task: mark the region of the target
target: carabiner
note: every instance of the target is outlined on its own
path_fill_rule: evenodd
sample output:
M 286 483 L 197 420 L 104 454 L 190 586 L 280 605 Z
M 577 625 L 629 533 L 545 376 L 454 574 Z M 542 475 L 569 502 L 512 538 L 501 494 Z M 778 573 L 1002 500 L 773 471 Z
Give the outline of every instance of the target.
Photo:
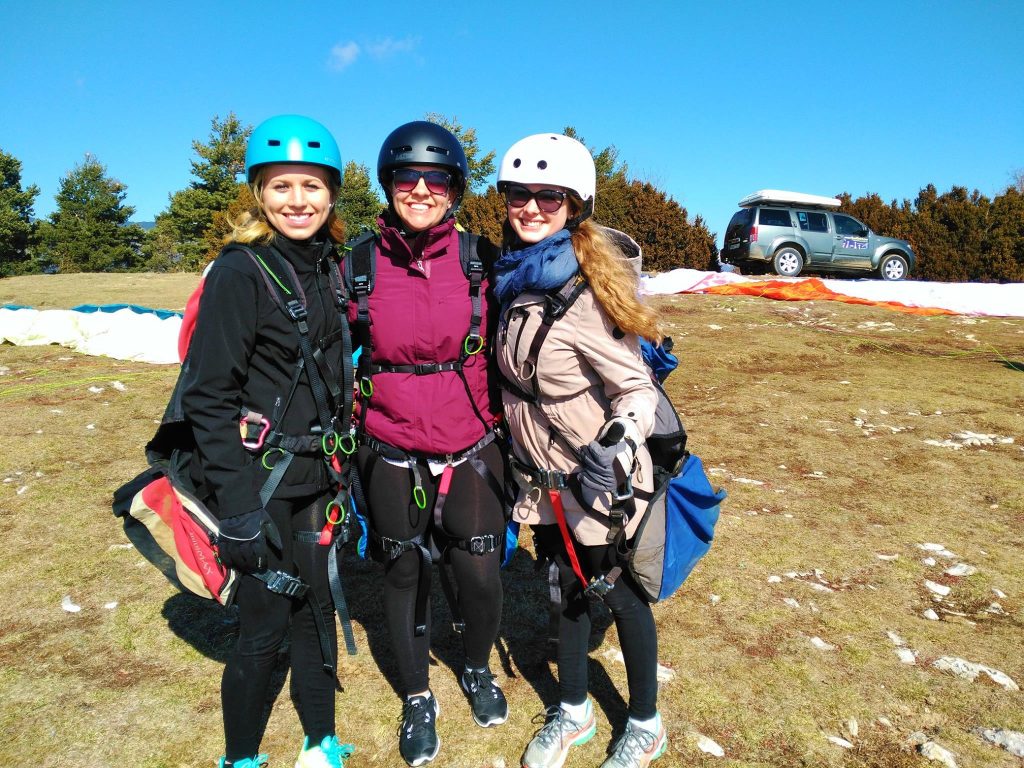
M 276 452 L 284 455 L 285 451 L 281 448 L 271 448 L 266 451 L 261 458 L 261 463 L 264 469 L 271 471 L 276 464 L 272 465 L 267 463 L 267 460 L 270 455 Z
M 338 445 L 344 455 L 349 456 L 356 452 L 358 445 L 354 435 L 351 432 L 340 437 Z
M 325 512 L 325 516 L 328 526 L 335 526 L 345 520 L 345 509 L 336 500 L 332 500 L 326 505 Z M 331 515 L 332 507 L 338 510 L 338 517 L 333 520 Z
M 321 445 L 324 455 L 329 457 L 334 455 L 338 449 L 339 445 L 337 433 L 333 429 L 323 434 L 321 441 Z
M 485 343 L 483 337 L 476 335 L 467 335 L 464 340 L 463 349 L 466 354 L 471 356 L 477 354 L 483 350 Z M 472 350 L 471 345 L 474 338 L 476 341 L 476 348 Z
M 415 486 L 413 489 L 413 495 L 414 501 L 419 509 L 421 510 L 425 509 L 427 505 L 427 501 L 425 489 L 421 486 Z
M 373 385 L 371 380 L 366 377 L 360 378 L 359 389 L 362 396 L 368 398 L 372 397 L 373 391 Z

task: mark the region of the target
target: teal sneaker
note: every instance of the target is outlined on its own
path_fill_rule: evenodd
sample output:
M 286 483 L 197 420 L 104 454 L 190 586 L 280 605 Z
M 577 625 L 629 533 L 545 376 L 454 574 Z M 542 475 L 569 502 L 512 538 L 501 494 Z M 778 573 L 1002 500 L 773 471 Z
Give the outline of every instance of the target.
M 344 768 L 344 761 L 352 755 L 354 748 L 352 744 L 340 744 L 335 734 L 326 737 L 317 745 L 309 746 L 309 736 L 305 737 L 302 748 L 295 764 L 295 768 Z
M 243 758 L 232 763 L 227 763 L 226 756 L 222 756 L 218 762 L 218 768 L 264 768 L 268 763 L 268 754 L 259 754 L 251 758 Z

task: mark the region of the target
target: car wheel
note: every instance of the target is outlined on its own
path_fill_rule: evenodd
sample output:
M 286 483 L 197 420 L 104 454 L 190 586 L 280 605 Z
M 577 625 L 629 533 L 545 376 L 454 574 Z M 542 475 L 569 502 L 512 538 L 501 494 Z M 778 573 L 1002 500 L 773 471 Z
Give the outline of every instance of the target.
M 879 265 L 878 271 L 882 280 L 891 281 L 903 280 L 907 276 L 908 270 L 908 266 L 904 257 L 895 253 L 885 255 Z
M 803 268 L 804 262 L 802 254 L 796 248 L 790 247 L 783 247 L 774 255 L 773 265 L 776 273 L 781 276 L 792 277 L 799 275 Z

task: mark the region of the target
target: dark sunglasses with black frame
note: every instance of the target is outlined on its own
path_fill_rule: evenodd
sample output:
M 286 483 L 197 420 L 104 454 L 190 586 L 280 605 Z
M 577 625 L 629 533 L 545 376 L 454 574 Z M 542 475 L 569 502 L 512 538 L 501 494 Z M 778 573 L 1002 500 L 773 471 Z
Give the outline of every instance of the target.
M 396 191 L 405 192 L 410 192 L 415 189 L 422 177 L 428 190 L 433 195 L 446 195 L 451 188 L 452 180 L 452 175 L 446 171 L 436 170 L 423 171 L 410 168 L 397 168 L 392 173 L 392 185 Z
M 536 202 L 537 206 L 543 213 L 556 213 L 562 206 L 567 196 L 566 192 L 553 189 L 543 189 L 533 192 L 523 186 L 509 183 L 504 189 L 504 193 L 507 205 L 514 208 L 522 208 L 533 198 Z

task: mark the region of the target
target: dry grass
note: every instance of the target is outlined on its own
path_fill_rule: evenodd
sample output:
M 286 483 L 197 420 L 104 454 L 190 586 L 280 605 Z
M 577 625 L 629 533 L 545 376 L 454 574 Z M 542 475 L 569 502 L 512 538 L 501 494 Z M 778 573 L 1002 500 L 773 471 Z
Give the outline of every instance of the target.
M 685 418 L 694 449 L 729 493 L 712 551 L 676 597 L 657 608 L 661 662 L 677 674 L 661 688 L 660 705 L 672 738 L 662 766 L 806 766 L 898 768 L 926 763 L 906 744 L 910 733 L 921 730 L 958 755 L 961 766 L 1020 766 L 1020 761 L 972 733 L 977 726 L 1024 730 L 1022 695 L 983 681 L 968 683 L 931 669 L 930 661 L 948 654 L 995 667 L 1024 685 L 1021 551 L 1024 546 L 1024 375 L 1006 363 L 1024 361 L 1024 320 L 927 318 L 834 303 L 789 304 L 742 297 L 681 296 L 663 299 L 682 364 L 668 386 Z M 0 592 L 0 754 L 10 766 L 209 766 L 221 752 L 218 677 L 235 629 L 231 612 L 178 592 L 134 550 L 109 508 L 110 492 L 142 468 L 142 445 L 150 437 L 176 373 L 174 368 L 85 357 L 61 348 L 0 348 L 0 480 Z M 537 714 L 556 690 L 548 655 L 546 587 L 526 549 L 505 574 L 506 606 L 501 644 L 492 659 L 512 706 L 509 723 L 486 731 L 474 726 L 452 670 L 462 659 L 436 594 L 432 685 L 442 705 L 440 766 L 516 765 Z M 360 653 L 341 660 L 345 692 L 339 695 L 339 735 L 358 746 L 352 766 L 400 766 L 395 733 L 399 708 L 382 616 L 377 566 L 348 559 L 346 579 Z M 0 280 L 0 301 L 56 307 L 117 301 L 180 309 L 195 276 L 84 275 Z M 619 640 L 605 618 L 594 641 L 591 669 L 600 727 L 598 738 L 573 752 L 566 766 L 597 765 L 624 716 L 625 669 L 603 654 Z M 277 767 L 293 761 L 301 736 L 282 671 L 280 692 L 269 717 L 263 745 Z M 951 450 L 924 444 L 964 430 L 1015 438 L 1013 443 Z M 965 578 L 943 574 L 952 561 L 922 562 L 922 542 L 940 543 L 979 571 Z M 919 655 L 915 667 L 900 664 L 886 631 L 898 633 Z M 711 737 L 725 749 L 725 758 L 706 756 L 687 735 L 693 730 Z M 950 596 L 937 603 L 923 585 L 926 578 L 952 586 Z M 828 735 L 845 736 L 855 745 L 850 751 L 829 743 Z M 83 607 L 74 615 L 60 609 L 65 594 Z M 1005 616 L 987 612 L 999 588 Z M 836 650 L 816 650 L 811 639 L 819 636 Z M 921 617 L 929 606 L 939 612 L 939 622 Z

